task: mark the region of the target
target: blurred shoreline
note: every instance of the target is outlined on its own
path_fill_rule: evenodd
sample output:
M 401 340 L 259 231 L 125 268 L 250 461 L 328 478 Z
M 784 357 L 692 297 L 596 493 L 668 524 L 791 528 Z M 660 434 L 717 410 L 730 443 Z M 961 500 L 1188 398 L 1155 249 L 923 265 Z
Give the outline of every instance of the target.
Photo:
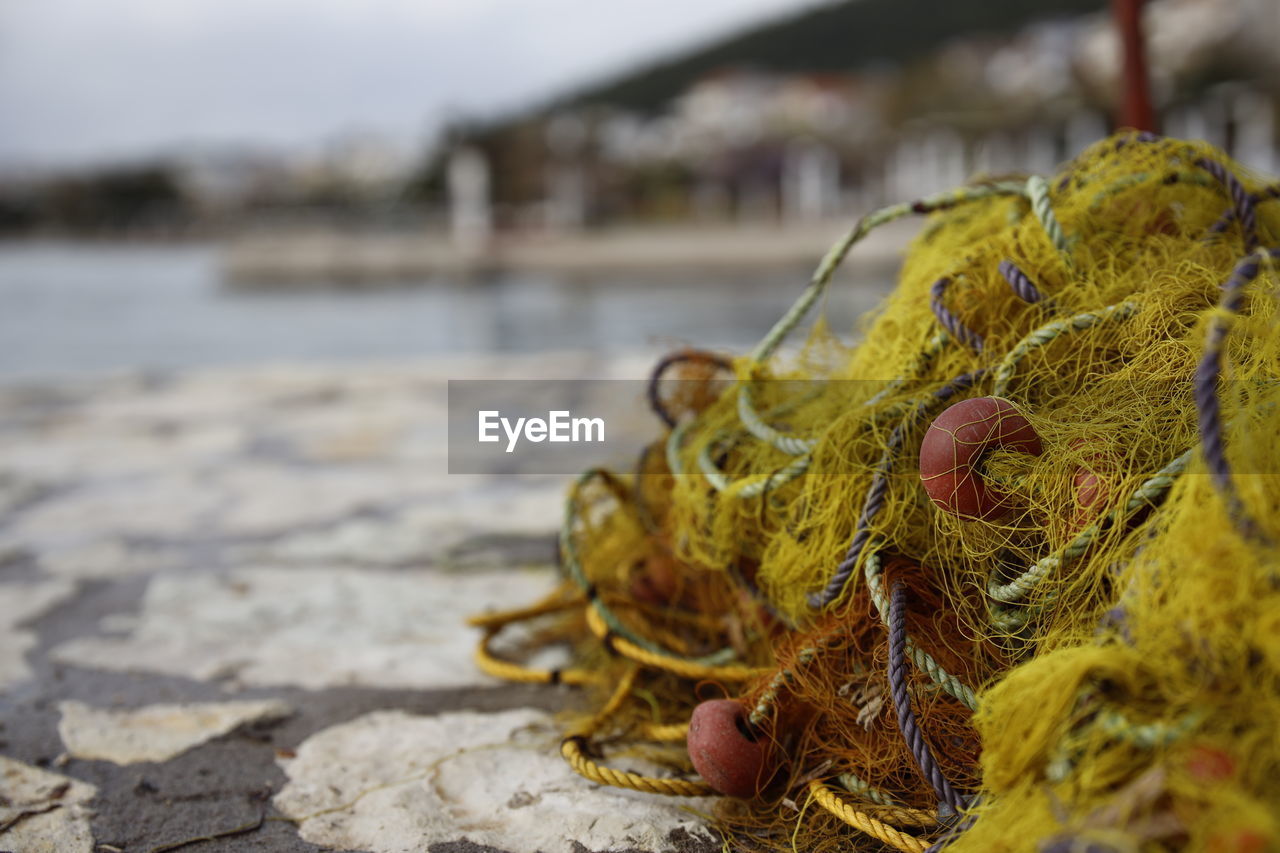
M 766 269 L 779 270 L 815 265 L 853 224 L 850 216 L 804 224 L 779 225 L 630 227 L 549 235 L 501 235 L 481 248 L 466 250 L 444 239 L 397 234 L 358 234 L 324 231 L 248 236 L 225 243 L 220 253 L 225 280 L 236 287 L 313 286 L 318 282 L 357 284 L 446 276 L 466 279 L 498 273 L 543 274 L 587 278 L 625 274 L 729 274 Z M 869 234 L 852 253 L 848 262 L 867 272 L 889 272 L 896 266 L 915 226 L 912 222 L 894 223 Z

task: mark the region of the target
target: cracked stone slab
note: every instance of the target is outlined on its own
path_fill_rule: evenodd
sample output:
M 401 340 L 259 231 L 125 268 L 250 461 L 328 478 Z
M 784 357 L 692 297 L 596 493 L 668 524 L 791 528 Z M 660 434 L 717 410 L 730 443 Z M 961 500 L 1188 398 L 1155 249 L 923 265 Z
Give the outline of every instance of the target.
M 353 518 L 324 528 L 293 533 L 245 548 L 246 557 L 284 563 L 352 563 L 375 566 L 420 565 L 434 561 L 450 562 L 460 549 L 487 536 L 522 537 L 544 536 L 549 544 L 562 518 L 564 485 L 560 478 L 547 478 L 532 485 L 514 487 L 495 485 L 472 491 L 455 491 L 448 499 L 417 503 L 388 518 Z M 555 555 L 550 547 L 544 559 L 549 560 Z
M 456 712 L 424 718 L 398 711 L 376 712 L 316 733 L 297 748 L 296 757 L 279 760 L 289 780 L 274 801 L 280 811 L 298 821 L 301 837 L 315 844 L 374 853 L 406 853 L 461 839 L 515 853 L 572 853 L 576 850 L 668 850 L 672 833 L 709 837 L 693 811 L 707 807 L 698 799 L 657 797 L 596 785 L 575 774 L 557 753 L 559 736 L 548 714 L 528 708 L 496 713 Z
M 445 572 L 266 567 L 235 570 L 227 574 L 159 575 L 150 581 L 139 613 L 125 636 L 76 638 L 54 648 L 50 654 L 60 662 L 107 670 L 150 671 L 204 680 L 226 679 L 233 685 L 292 685 L 310 689 L 344 686 L 399 688 L 451 688 L 496 683 L 475 669 L 470 658 L 478 635 L 463 623 L 468 614 L 494 607 L 520 606 L 550 591 L 555 582 L 551 570 Z M 122 620 L 112 619 L 109 626 L 119 629 Z
M 57 548 L 52 548 L 40 554 L 39 567 L 50 575 L 79 579 L 100 579 L 124 577 L 135 574 L 149 573 L 181 566 L 183 562 L 182 554 L 176 549 L 159 546 L 135 547 L 117 539 L 104 539 Z
M 219 530 L 227 536 L 254 536 L 277 535 L 305 525 L 331 524 L 350 515 L 377 510 L 417 498 L 432 498 L 443 504 L 449 500 L 450 484 L 445 473 L 417 467 L 372 466 L 322 467 L 301 470 L 283 465 L 268 465 L 259 463 L 228 466 L 212 478 L 213 486 L 227 497 L 217 522 Z
M 36 853 L 91 853 L 94 844 L 90 829 L 91 812 L 86 804 L 98 793 L 93 785 L 0 756 L 0 834 L 0 849 Z
M 230 732 L 247 723 L 282 719 L 292 713 L 290 705 L 275 700 L 212 703 L 160 704 L 129 710 L 99 709 L 77 701 L 62 702 L 59 706 L 61 718 L 57 729 L 69 755 L 80 759 L 109 761 L 118 765 L 166 761 L 198 745 Z
M 18 516 L 10 531 L 15 539 L 51 547 L 59 547 L 95 539 L 118 537 L 152 537 L 175 538 L 194 533 L 220 505 L 221 497 L 191 472 L 179 469 L 174 473 L 121 484 L 97 483 L 83 487 L 57 499 L 42 502 Z
M 75 590 L 75 584 L 64 580 L 47 580 L 33 582 L 0 584 L 0 691 L 28 679 L 33 675 L 26 661 L 26 653 L 37 644 L 35 634 L 18 627 L 41 615 L 70 596 Z

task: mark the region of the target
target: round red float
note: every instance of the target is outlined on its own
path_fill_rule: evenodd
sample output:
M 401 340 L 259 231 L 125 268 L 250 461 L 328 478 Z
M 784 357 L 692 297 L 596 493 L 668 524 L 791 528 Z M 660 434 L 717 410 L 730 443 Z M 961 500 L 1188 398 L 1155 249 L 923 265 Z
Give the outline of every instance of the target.
M 671 558 L 661 554 L 655 554 L 646 559 L 644 565 L 632 578 L 630 592 L 633 599 L 653 606 L 664 607 L 672 603 L 678 596 L 680 584 L 677 570 Z
M 708 785 L 722 795 L 740 798 L 751 798 L 760 793 L 770 782 L 776 769 L 772 744 L 766 737 L 751 730 L 744 707 L 737 700 L 723 699 L 702 702 L 694 709 L 688 730 L 687 741 L 688 751 L 695 769 Z
M 1073 478 L 1073 486 L 1080 517 L 1086 520 L 1107 501 L 1110 495 L 1110 485 L 1103 475 L 1116 467 L 1116 461 L 1113 456 L 1103 451 L 1096 451 L 1086 456 L 1086 463 L 1078 466 Z M 1083 438 L 1077 438 L 1070 443 L 1073 449 L 1083 448 L 1091 442 Z
M 1000 448 L 1038 455 L 1042 452 L 1041 441 L 1029 422 L 1009 401 L 995 397 L 981 397 L 956 403 L 939 415 L 930 426 L 920 447 L 919 464 L 920 476 L 927 494 L 938 507 L 960 517 L 975 519 L 990 519 L 1006 511 L 1006 495 L 986 484 L 977 470 L 982 458 L 990 451 Z

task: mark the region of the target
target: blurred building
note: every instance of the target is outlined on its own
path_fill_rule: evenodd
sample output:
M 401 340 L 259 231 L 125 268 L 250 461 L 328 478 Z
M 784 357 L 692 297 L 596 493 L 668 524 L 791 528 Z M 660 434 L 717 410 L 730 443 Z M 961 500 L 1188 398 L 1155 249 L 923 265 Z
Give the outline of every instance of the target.
M 663 109 L 646 115 L 598 105 L 564 107 L 464 141 L 491 158 L 497 221 L 506 227 L 569 229 L 627 221 L 804 220 L 844 214 L 889 200 L 915 197 L 952 186 L 980 173 L 1045 172 L 1110 131 L 1121 82 L 1118 40 L 1108 14 L 1038 22 L 1008 36 L 965 35 L 906 67 L 847 73 L 777 75 L 747 68 L 726 68 L 695 80 Z M 1151 0 L 1145 11 L 1153 89 L 1168 134 L 1209 140 L 1254 169 L 1267 172 L 1280 165 L 1275 114 L 1280 93 L 1280 68 L 1274 46 L 1280 39 L 1280 4 L 1272 0 Z

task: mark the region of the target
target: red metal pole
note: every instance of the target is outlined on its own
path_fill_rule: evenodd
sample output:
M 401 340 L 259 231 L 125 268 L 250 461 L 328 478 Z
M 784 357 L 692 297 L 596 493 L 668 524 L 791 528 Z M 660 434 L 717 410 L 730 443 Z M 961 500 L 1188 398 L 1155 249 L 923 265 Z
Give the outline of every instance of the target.
M 1156 122 L 1151 103 L 1148 74 L 1141 17 L 1143 0 L 1112 0 L 1113 11 L 1122 46 L 1124 99 L 1120 116 L 1120 124 L 1134 129 L 1156 132 Z

